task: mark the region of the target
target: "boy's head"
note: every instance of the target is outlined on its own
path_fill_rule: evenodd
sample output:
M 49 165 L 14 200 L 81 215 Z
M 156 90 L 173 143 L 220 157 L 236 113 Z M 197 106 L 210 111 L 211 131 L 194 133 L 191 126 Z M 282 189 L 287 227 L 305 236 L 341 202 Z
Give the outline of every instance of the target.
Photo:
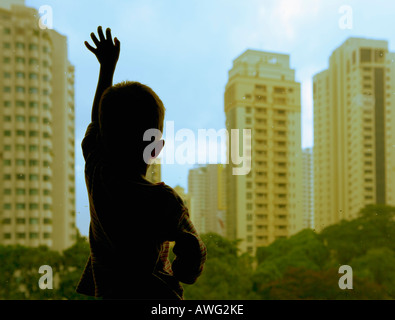
M 106 89 L 101 98 L 99 109 L 99 121 L 101 137 L 110 156 L 119 157 L 117 156 L 127 157 L 127 159 L 122 159 L 144 167 L 143 152 L 146 146 L 152 142 L 143 140 L 143 135 L 149 129 L 157 129 L 161 132 L 163 132 L 165 109 L 163 103 L 154 91 L 149 87 L 138 82 L 124 81 Z

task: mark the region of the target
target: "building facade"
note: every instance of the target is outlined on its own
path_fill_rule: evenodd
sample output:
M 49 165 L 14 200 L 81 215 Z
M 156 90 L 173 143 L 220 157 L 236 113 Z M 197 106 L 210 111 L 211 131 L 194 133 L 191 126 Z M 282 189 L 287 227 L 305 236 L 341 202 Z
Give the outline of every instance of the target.
M 303 224 L 303 228 L 314 229 L 314 183 L 313 160 L 313 148 L 306 148 L 302 150 L 303 154 L 303 207 L 304 207 L 303 211 L 304 217 Z
M 332 224 L 357 217 L 359 210 L 368 204 L 395 204 L 395 114 L 394 110 L 395 100 L 394 90 L 395 86 L 395 54 L 389 52 L 387 41 L 358 38 L 349 38 L 330 55 L 329 68 L 315 75 L 313 80 L 314 110 L 314 194 L 315 226 L 318 231 Z
M 251 129 L 251 171 L 246 175 L 234 175 L 231 160 L 227 168 L 227 237 L 231 239 L 241 239 L 240 250 L 254 254 L 257 247 L 267 245 L 279 238 L 284 238 L 297 232 L 303 228 L 302 179 L 301 123 L 300 83 L 296 82 L 294 72 L 289 65 L 289 55 L 251 50 L 248 50 L 234 60 L 225 91 L 225 107 L 227 132 L 233 129 Z M 230 153 L 232 148 L 233 143 L 229 143 Z
M 1 176 L 0 189 L 0 243 L 6 245 L 16 244 L 31 246 L 45 245 L 55 250 L 62 250 L 68 248 L 75 242 L 77 231 L 75 223 L 74 119 L 74 69 L 67 57 L 67 39 L 53 30 L 39 28 L 37 10 L 23 6 L 23 0 L 12 6 L 12 1 L 6 1 L 0 8 L 0 125 L 0 149 L 1 155 L 0 172 Z
M 208 164 L 190 170 L 188 176 L 188 190 L 189 208 L 192 220 L 199 233 L 216 233 L 222 236 L 226 236 L 226 197 L 225 166 L 222 164 Z

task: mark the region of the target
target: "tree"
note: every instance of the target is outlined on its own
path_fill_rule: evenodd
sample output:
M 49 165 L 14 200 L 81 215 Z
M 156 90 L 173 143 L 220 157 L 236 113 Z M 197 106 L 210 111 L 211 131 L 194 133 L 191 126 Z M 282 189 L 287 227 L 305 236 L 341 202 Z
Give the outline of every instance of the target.
M 322 270 L 318 271 L 301 268 L 288 268 L 284 274 L 283 278 L 261 286 L 258 291 L 258 293 L 262 299 L 273 300 L 356 300 L 379 299 L 388 299 L 392 298 L 384 291 L 382 286 L 367 279 L 359 278 L 354 276 L 354 288 L 350 290 L 349 289 L 341 290 L 338 285 L 339 275 L 338 270 L 334 269 Z

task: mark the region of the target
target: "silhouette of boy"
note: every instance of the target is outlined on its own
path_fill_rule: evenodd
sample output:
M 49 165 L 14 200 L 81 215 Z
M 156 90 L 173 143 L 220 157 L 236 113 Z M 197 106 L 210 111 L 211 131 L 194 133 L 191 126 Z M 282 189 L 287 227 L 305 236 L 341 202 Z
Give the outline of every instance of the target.
M 148 146 L 155 147 L 149 155 L 148 162 L 157 157 L 165 142 L 156 138 L 151 141 L 143 141 L 143 135 L 149 129 L 163 130 L 165 109 L 162 102 L 152 89 L 138 82 L 124 82 L 112 86 L 113 77 L 120 52 L 120 41 L 116 38 L 112 39 L 110 28 L 106 29 L 106 38 L 100 25 L 98 31 L 99 39 L 91 32 L 91 36 L 96 48 L 85 42 L 86 47 L 96 56 L 100 64 L 99 79 L 93 104 L 91 120 L 82 143 L 82 149 L 85 162 L 85 177 L 89 198 L 91 219 L 89 232 L 90 256 L 76 290 L 82 294 L 109 299 L 183 299 L 183 289 L 180 282 L 191 284 L 195 282 L 202 272 L 206 257 L 206 248 L 195 229 L 189 217 L 188 211 L 179 195 L 170 187 L 163 183 L 153 184 L 145 179 L 148 165 L 142 155 Z M 169 260 L 169 244 L 171 240 L 175 242 L 173 250 L 175 258 L 171 264 Z

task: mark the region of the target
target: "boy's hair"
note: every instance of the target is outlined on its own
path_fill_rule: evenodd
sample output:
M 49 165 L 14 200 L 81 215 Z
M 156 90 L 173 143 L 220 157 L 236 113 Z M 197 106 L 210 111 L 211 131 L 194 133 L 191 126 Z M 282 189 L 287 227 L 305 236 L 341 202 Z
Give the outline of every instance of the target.
M 101 136 L 104 140 L 107 147 L 112 151 L 137 155 L 142 159 L 141 154 L 150 141 L 143 141 L 143 136 L 146 130 L 154 128 L 163 132 L 163 127 L 165 111 L 164 105 L 156 93 L 149 87 L 138 82 L 126 81 L 114 85 L 105 90 L 101 98 L 99 109 L 99 123 Z

